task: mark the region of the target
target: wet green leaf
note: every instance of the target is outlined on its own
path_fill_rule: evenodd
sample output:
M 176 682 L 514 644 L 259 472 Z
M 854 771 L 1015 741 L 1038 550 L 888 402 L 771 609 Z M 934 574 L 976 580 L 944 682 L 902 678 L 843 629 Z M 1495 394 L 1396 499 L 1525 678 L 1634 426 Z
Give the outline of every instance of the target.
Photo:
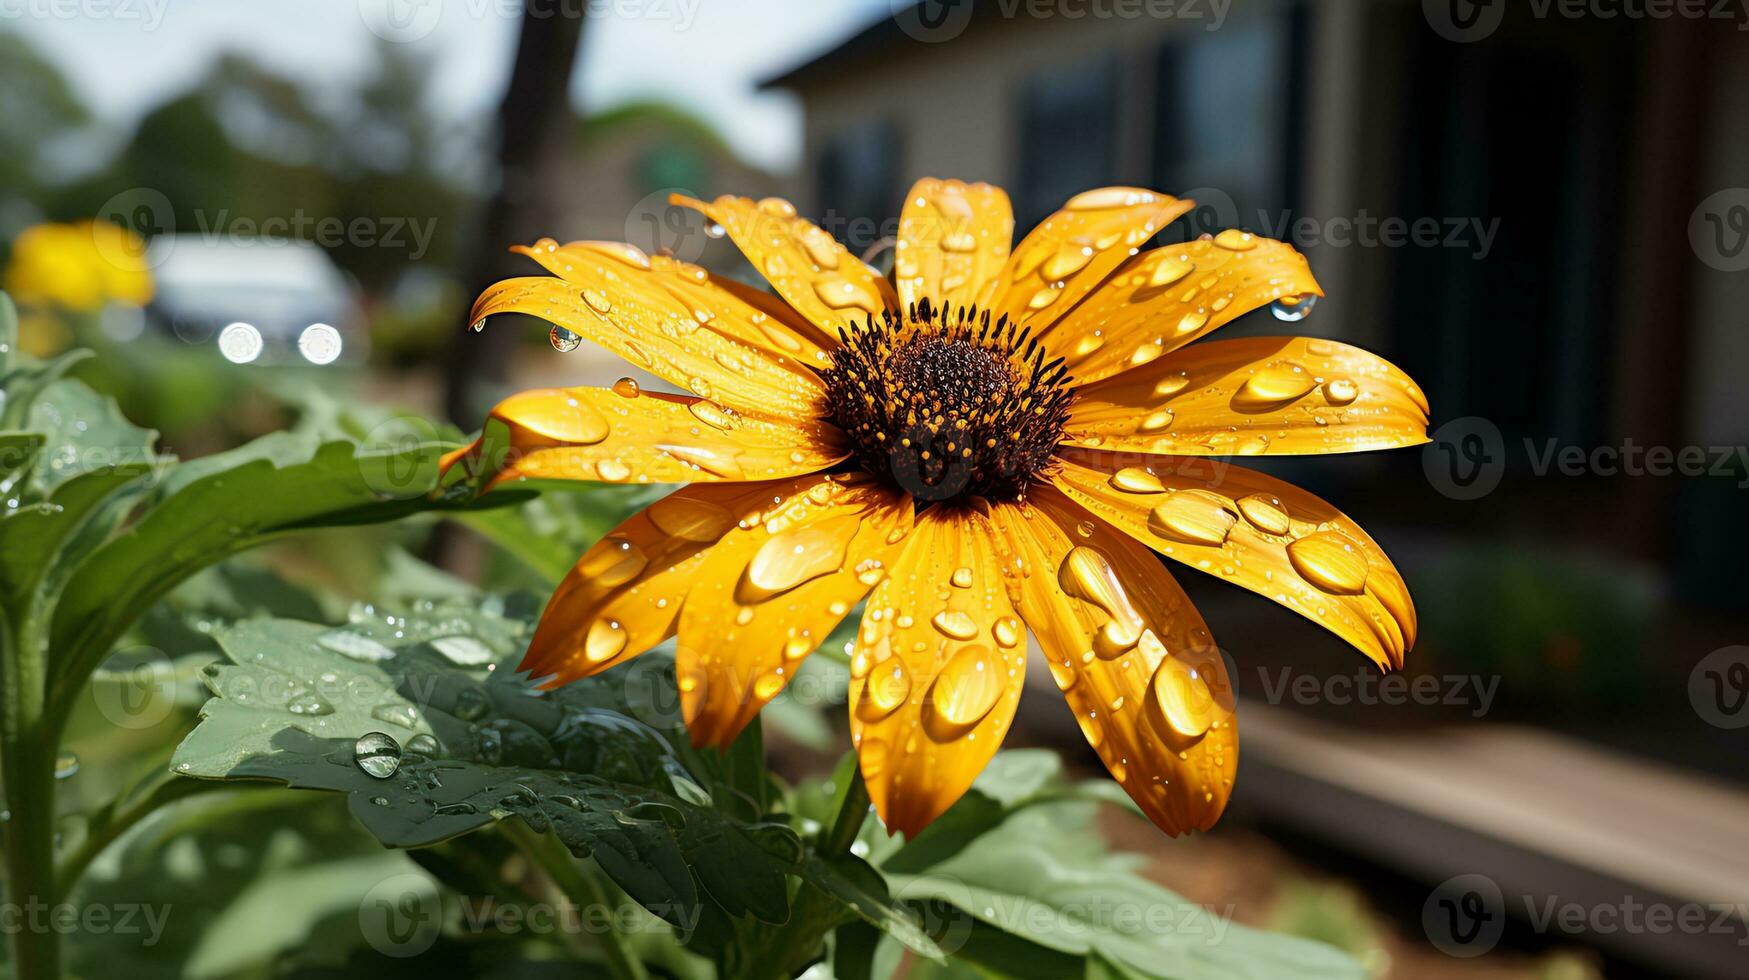
M 707 896 L 729 914 L 780 922 L 788 913 L 786 875 L 802 867 L 802 843 L 785 825 L 760 821 L 758 809 L 726 783 L 714 757 L 688 749 L 669 706 L 648 695 L 648 671 L 624 670 L 542 695 L 511 671 L 462 666 L 441 651 L 462 639 L 503 656 L 521 643 L 437 610 L 337 628 L 280 620 L 249 620 L 221 631 L 220 643 L 231 663 L 210 669 L 208 681 L 216 696 L 203 710 L 202 723 L 178 749 L 173 766 L 181 774 L 214 778 L 261 778 L 347 794 L 352 812 L 380 842 L 418 848 L 516 816 L 541 833 L 551 829 L 576 855 L 592 855 L 630 896 L 686 934 L 698 920 L 700 896 Z

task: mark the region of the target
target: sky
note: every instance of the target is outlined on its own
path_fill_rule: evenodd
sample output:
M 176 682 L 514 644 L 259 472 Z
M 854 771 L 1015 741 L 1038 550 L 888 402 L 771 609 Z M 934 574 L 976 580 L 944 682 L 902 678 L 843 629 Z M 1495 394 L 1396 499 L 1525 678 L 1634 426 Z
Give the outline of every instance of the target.
M 220 52 L 232 49 L 308 82 L 313 89 L 340 88 L 368 72 L 373 43 L 378 35 L 436 58 L 431 107 L 447 119 L 491 111 L 502 91 L 516 39 L 521 0 L 2 0 L 0 30 L 21 33 L 68 75 L 92 110 L 121 127 L 196 80 Z M 757 93 L 756 82 L 821 52 L 891 10 L 892 0 L 563 0 L 568 9 L 588 9 L 580 68 L 571 85 L 574 102 L 598 110 L 635 98 L 661 97 L 708 117 L 743 157 L 764 167 L 786 171 L 798 165 L 801 135 L 800 106 L 786 93 Z

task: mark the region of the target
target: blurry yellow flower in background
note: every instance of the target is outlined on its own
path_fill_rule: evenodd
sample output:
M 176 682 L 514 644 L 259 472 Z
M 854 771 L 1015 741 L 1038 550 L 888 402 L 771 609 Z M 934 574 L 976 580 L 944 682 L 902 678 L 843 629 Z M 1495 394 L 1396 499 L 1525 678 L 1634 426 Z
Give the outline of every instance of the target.
M 96 312 L 110 302 L 139 306 L 149 302 L 153 294 L 153 281 L 146 263 L 144 241 L 132 231 L 105 221 L 89 220 L 72 223 L 44 223 L 26 229 L 14 242 L 1 287 L 22 305 L 40 305 L 78 313 Z

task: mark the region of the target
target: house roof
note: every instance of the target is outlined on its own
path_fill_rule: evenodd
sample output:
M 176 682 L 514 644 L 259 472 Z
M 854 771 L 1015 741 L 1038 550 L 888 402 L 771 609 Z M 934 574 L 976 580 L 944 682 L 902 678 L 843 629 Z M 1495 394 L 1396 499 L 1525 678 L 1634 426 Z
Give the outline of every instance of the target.
M 841 73 L 847 68 L 874 57 L 889 53 L 896 47 L 921 45 L 925 44 L 905 31 L 900 18 L 919 16 L 915 11 L 926 4 L 970 4 L 974 17 L 980 8 L 974 0 L 925 0 L 901 9 L 895 4 L 894 12 L 877 20 L 837 45 L 798 65 L 761 81 L 758 87 L 762 89 L 803 87 L 833 75 Z M 984 9 L 996 9 L 985 3 Z

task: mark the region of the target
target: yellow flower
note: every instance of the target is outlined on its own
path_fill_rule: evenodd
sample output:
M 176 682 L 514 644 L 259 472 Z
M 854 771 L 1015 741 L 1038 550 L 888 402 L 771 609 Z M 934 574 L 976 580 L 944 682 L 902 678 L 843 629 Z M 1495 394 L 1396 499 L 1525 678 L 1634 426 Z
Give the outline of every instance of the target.
M 87 220 L 69 224 L 44 223 L 28 228 L 15 239 L 2 286 L 21 304 L 48 305 L 75 312 L 94 312 L 110 301 L 143 306 L 153 295 L 153 282 L 145 261 L 144 243 L 134 232 L 108 222 Z
M 993 186 L 927 179 L 912 188 L 903 209 L 891 282 L 778 199 L 675 200 L 720 225 L 773 286 L 780 300 L 677 260 L 616 243 L 543 241 L 525 252 L 555 276 L 505 280 L 478 299 L 474 321 L 511 310 L 538 316 L 597 343 L 697 397 L 641 392 L 632 384 L 523 392 L 495 407 L 481 440 L 447 458 L 448 478 L 488 486 L 519 479 L 690 482 L 620 526 L 589 551 L 552 596 L 523 665 L 553 686 L 607 669 L 678 633 L 677 670 L 687 723 L 697 744 L 726 745 L 862 597 L 868 600 L 851 658 L 850 725 L 871 799 L 889 829 L 914 834 L 956 801 L 998 747 L 1017 709 L 1030 630 L 1090 743 L 1137 804 L 1168 834 L 1212 826 L 1229 798 L 1237 757 L 1232 688 L 1206 625 L 1153 552 L 1248 588 L 1323 625 L 1390 670 L 1413 643 L 1417 619 L 1403 580 L 1376 544 L 1348 518 L 1312 494 L 1213 457 L 1250 453 L 1310 454 L 1409 446 L 1426 441 L 1427 401 L 1406 374 L 1367 352 L 1326 339 L 1260 338 L 1187 344 L 1265 303 L 1302 311 L 1321 291 L 1292 247 L 1236 231 L 1148 251 L 1139 249 L 1193 203 L 1146 190 L 1111 186 L 1078 194 L 1010 251 L 1013 220 L 1007 194 Z

